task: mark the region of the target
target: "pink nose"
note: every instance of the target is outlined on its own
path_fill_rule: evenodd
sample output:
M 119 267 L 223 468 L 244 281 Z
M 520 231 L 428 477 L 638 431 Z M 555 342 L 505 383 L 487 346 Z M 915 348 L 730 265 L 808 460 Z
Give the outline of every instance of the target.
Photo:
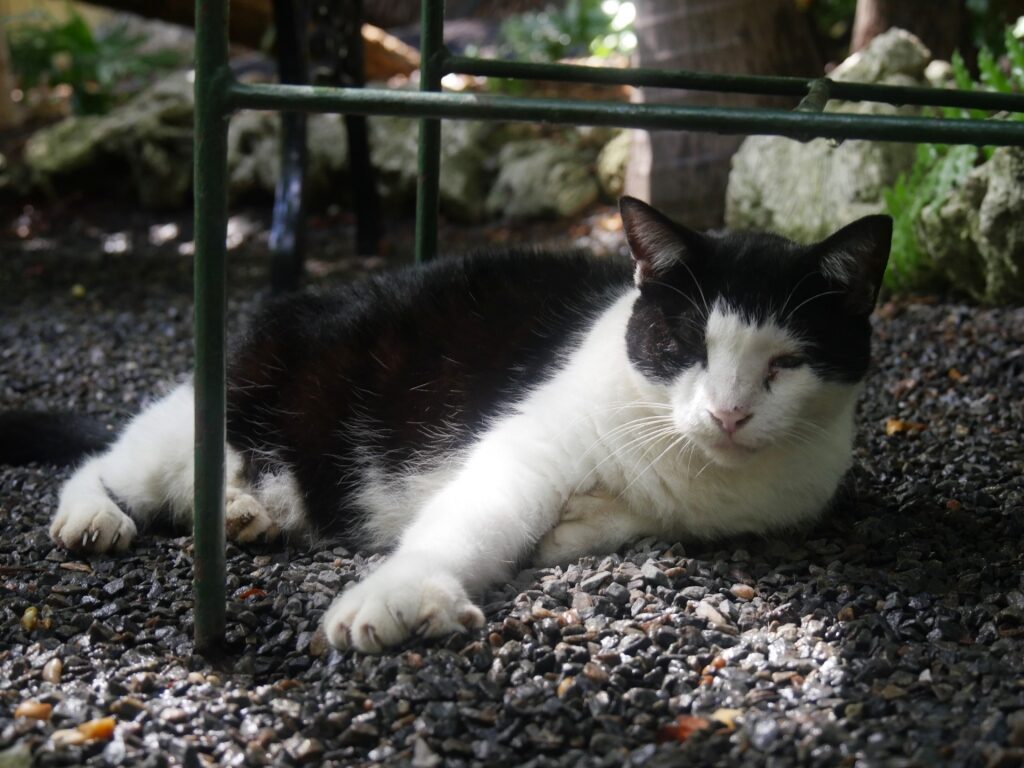
M 709 415 L 713 422 L 726 433 L 731 435 L 752 419 L 753 414 L 741 409 L 721 410 L 708 410 Z

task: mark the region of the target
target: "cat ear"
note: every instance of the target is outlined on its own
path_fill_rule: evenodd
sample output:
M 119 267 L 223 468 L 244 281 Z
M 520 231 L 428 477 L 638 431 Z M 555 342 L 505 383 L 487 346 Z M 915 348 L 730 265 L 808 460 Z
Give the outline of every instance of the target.
M 691 260 L 692 244 L 701 236 L 677 224 L 651 206 L 633 197 L 625 196 L 618 201 L 624 230 L 634 263 L 634 280 L 638 287 L 650 279 L 656 279 L 668 271 L 674 264 Z
M 893 224 L 892 217 L 885 215 L 870 215 L 857 220 L 844 227 L 814 247 L 819 270 L 827 280 L 845 287 L 848 304 L 853 311 L 869 315 L 874 307 L 890 253 Z

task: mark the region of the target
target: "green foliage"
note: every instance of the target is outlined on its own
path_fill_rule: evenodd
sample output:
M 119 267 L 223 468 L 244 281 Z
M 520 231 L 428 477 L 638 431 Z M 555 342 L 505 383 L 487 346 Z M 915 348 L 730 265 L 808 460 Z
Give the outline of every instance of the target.
M 954 146 L 924 144 L 918 146 L 914 164 L 908 173 L 902 174 L 884 196 L 887 211 L 894 219 L 893 246 L 885 281 L 887 287 L 900 292 L 933 288 L 937 281 L 929 256 L 921 252 L 914 229 L 923 209 L 934 202 L 943 200 L 962 182 L 973 167 L 991 156 L 992 147 Z M 958 89 L 968 91 L 982 89 L 1006 93 L 1024 92 L 1024 47 L 1014 35 L 1011 27 L 1004 30 L 1003 47 L 1006 56 L 999 56 L 986 46 L 979 51 L 978 62 L 980 83 L 973 79 L 963 59 L 957 52 L 950 58 L 954 81 Z M 940 110 L 945 118 L 994 119 L 1007 117 L 1003 115 L 994 117 L 983 110 L 946 107 Z M 1024 116 L 1014 112 L 1008 119 L 1021 120 Z
M 840 40 L 847 39 L 850 33 L 857 4 L 857 0 L 796 0 L 797 7 L 801 10 L 805 10 L 809 12 L 819 33 L 832 40 Z
M 927 254 L 922 253 L 915 235 L 914 226 L 924 208 L 933 202 L 945 198 L 965 177 L 978 161 L 978 151 L 975 146 L 918 145 L 915 162 L 909 173 L 901 176 L 892 187 L 883 194 L 888 213 L 893 217 L 894 223 L 891 257 L 885 278 L 886 287 L 898 291 L 909 291 L 927 289 L 939 282 Z
M 614 53 L 629 53 L 635 46 L 635 39 L 631 27 L 635 12 L 634 3 L 617 0 L 568 0 L 563 4 L 547 6 L 543 11 L 526 13 L 512 17 L 502 24 L 500 54 L 505 57 L 523 61 L 550 62 L 569 57 L 590 56 L 606 57 Z
M 64 85 L 71 87 L 72 108 L 78 114 L 102 114 L 156 72 L 180 65 L 180 57 L 176 52 L 166 51 L 144 53 L 141 49 L 146 40 L 144 35 L 131 33 L 125 24 L 115 26 L 102 36 L 96 36 L 82 16 L 69 5 L 66 21 L 59 21 L 48 15 L 36 13 L 8 26 L 7 32 L 13 70 L 23 88 Z
M 972 42 L 979 50 L 986 49 L 996 57 L 1003 55 L 1006 51 L 1006 20 L 1013 17 L 1017 12 L 1015 3 L 1010 0 L 966 0 L 966 7 L 970 15 L 970 29 Z

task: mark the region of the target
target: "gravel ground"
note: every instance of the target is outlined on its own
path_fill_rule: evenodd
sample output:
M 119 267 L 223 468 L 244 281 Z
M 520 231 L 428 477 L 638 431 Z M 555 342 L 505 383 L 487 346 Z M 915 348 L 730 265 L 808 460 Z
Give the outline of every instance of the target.
M 863 397 L 855 468 L 834 510 L 815 528 L 770 539 L 744 538 L 704 545 L 641 540 L 615 555 L 587 558 L 566 568 L 531 570 L 485 595 L 486 630 L 373 658 L 330 651 L 314 630 L 333 595 L 380 557 L 345 549 L 228 548 L 229 653 L 217 662 L 196 655 L 191 638 L 191 540 L 168 531 L 145 534 L 128 556 L 83 560 L 52 548 L 44 529 L 67 471 L 44 466 L 0 470 L 0 765 L 377 765 L 893 765 L 1019 765 L 1024 763 L 1024 588 L 1022 583 L 1024 370 L 1024 310 L 982 310 L 952 303 L 904 303 L 884 306 L 876 318 L 877 368 Z M 156 220 L 130 222 L 126 255 L 103 227 L 39 220 L 0 244 L 0 405 L 85 410 L 118 420 L 190 365 L 189 260 L 177 253 L 189 226 L 161 245 L 146 244 Z M 245 313 L 262 285 L 265 239 L 258 222 L 232 256 L 232 318 Z M 90 739 L 76 726 L 109 716 L 117 721 L 111 737 Z M 28 700 L 53 707 L 47 719 L 16 718 L 14 710 Z M 321 273 L 344 274 L 373 264 L 334 260 L 314 265 Z

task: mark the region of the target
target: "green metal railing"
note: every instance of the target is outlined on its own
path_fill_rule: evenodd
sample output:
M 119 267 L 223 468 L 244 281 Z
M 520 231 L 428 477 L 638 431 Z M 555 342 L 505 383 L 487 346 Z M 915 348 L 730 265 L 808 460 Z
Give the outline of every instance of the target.
M 195 638 L 200 651 L 216 651 L 224 634 L 226 594 L 224 553 L 225 371 L 226 142 L 228 119 L 235 110 L 251 109 L 407 116 L 420 119 L 416 227 L 416 257 L 420 262 L 433 257 L 437 250 L 441 119 L 498 120 L 790 136 L 801 141 L 812 137 L 989 145 L 1024 145 L 1024 122 L 823 113 L 829 99 L 1024 112 L 1024 96 L 783 77 L 742 76 L 645 69 L 607 69 L 585 66 L 492 61 L 452 55 L 442 46 L 444 0 L 422 0 L 420 92 L 282 85 L 248 85 L 233 80 L 228 65 L 227 0 L 196 0 L 195 303 L 196 391 L 195 512 Z M 801 98 L 797 111 L 613 103 L 441 93 L 441 78 L 450 73 L 495 77 L 600 84 L 616 84 Z

